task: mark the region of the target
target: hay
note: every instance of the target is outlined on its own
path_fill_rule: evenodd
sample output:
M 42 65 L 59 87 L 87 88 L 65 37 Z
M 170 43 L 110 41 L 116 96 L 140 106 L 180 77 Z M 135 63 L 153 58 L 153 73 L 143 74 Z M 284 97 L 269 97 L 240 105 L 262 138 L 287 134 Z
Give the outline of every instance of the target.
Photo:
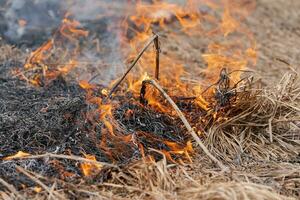
M 299 98 L 299 77 L 295 74 L 287 73 L 282 79 L 277 86 L 273 88 L 253 89 L 250 95 L 245 98 L 241 97 L 241 100 L 225 115 L 229 119 L 223 123 L 215 124 L 209 128 L 206 142 L 214 153 L 220 156 L 220 158 L 229 162 L 235 161 L 235 164 L 241 164 L 244 158 L 254 158 L 257 160 L 279 160 L 286 159 L 297 156 L 300 149 L 300 138 L 299 125 L 300 113 L 299 107 L 300 103 Z M 235 109 L 241 110 L 237 113 Z

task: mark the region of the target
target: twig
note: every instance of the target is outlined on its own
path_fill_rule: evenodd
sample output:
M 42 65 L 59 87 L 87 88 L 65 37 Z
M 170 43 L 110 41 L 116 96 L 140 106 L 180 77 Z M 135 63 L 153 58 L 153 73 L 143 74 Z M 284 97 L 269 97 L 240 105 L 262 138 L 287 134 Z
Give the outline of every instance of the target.
M 59 154 L 45 153 L 46 154 L 35 155 L 20 157 L 12 158 L 15 159 L 35 159 L 48 157 L 49 158 L 55 158 L 64 159 L 75 160 L 83 162 L 86 162 L 97 165 L 97 164 L 100 165 L 116 168 L 118 168 L 118 166 L 109 163 L 103 162 L 101 162 L 84 158 L 82 157 L 71 155 L 63 155 Z
M 12 185 L 8 183 L 1 178 L 0 179 L 0 183 L 6 187 L 11 193 L 15 194 L 18 199 L 23 199 L 25 200 L 25 198 L 19 194 L 15 187 Z
M 190 133 L 194 139 L 205 153 L 208 157 L 218 165 L 221 169 L 223 171 L 227 170 L 227 167 L 222 164 L 218 159 L 213 156 L 202 142 L 192 128 L 185 117 L 181 111 L 178 107 L 170 97 L 155 80 L 151 79 L 149 79 L 143 81 L 143 85 L 148 83 L 149 84 L 153 85 L 166 99 L 172 106 L 175 110 L 181 120 L 184 124 L 188 131 L 188 133 Z
M 112 95 L 120 84 L 125 78 L 127 75 L 132 69 L 136 64 L 143 54 L 154 40 L 156 40 L 157 37 L 158 39 L 158 35 L 154 34 L 149 40 L 143 48 L 139 53 L 138 55 L 130 66 L 120 79 L 116 82 L 110 91 L 108 97 L 111 98 L 112 96 Z
M 42 188 L 48 192 L 48 193 L 52 198 L 53 199 L 58 199 L 55 196 L 59 197 L 60 199 L 64 199 L 64 197 L 56 192 L 55 191 L 51 191 L 50 188 L 43 183 L 37 178 L 32 175 L 24 169 L 22 167 L 18 166 L 16 166 L 16 168 L 17 170 L 25 175 L 31 179 L 36 183 L 42 187 Z
M 154 40 L 154 44 L 156 53 L 156 58 L 155 62 L 156 61 L 155 76 L 156 79 L 159 80 L 159 71 L 160 65 L 159 66 L 160 62 L 159 64 L 160 57 L 159 59 L 160 54 L 159 56 L 160 52 L 159 39 L 157 36 Z

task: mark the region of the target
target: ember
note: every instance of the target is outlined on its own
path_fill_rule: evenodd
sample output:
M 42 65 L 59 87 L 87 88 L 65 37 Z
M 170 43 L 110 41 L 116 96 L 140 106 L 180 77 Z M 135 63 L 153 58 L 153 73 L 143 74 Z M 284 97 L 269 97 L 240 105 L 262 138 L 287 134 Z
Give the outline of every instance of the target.
M 191 0 L 151 1 L 83 1 L 79 0 L 46 2 L 17 0 L 3 2 L 4 11 L 0 9 L 0 19 L 4 18 L 6 30 L 0 26 L 4 39 L 0 44 L 10 53 L 0 58 L 0 187 L 0 197 L 7 199 L 39 196 L 51 199 L 78 198 L 110 198 L 114 194 L 118 197 L 157 198 L 175 199 L 185 197 L 185 193 L 179 187 L 192 185 L 198 189 L 221 181 L 225 184 L 230 180 L 237 181 L 227 186 L 230 191 L 239 192 L 234 184 L 241 183 L 242 193 L 224 198 L 259 199 L 265 195 L 276 195 L 297 196 L 300 173 L 296 170 L 283 177 L 272 177 L 272 181 L 289 180 L 287 194 L 276 187 L 265 187 L 267 179 L 260 183 L 258 176 L 242 173 L 250 165 L 264 160 L 280 162 L 284 159 L 299 161 L 299 93 L 299 86 L 296 81 L 298 72 L 287 62 L 283 62 L 294 72 L 283 77 L 279 87 L 273 90 L 268 88 L 256 69 L 259 43 L 255 41 L 254 33 L 245 25 L 256 5 L 255 1 L 239 0 L 230 1 L 226 0 L 206 1 Z M 43 30 L 44 12 L 49 14 L 49 30 Z M 36 35 L 40 39 L 29 43 L 22 41 L 30 35 Z M 249 185 L 261 193 L 256 194 L 245 190 Z M 15 48 L 10 47 L 6 42 L 16 44 Z M 214 196 L 208 199 L 222 198 Z

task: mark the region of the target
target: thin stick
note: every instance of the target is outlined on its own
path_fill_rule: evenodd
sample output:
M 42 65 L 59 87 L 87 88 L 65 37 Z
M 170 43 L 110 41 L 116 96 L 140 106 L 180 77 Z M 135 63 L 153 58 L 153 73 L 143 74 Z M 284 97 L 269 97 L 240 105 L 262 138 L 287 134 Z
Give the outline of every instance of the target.
M 155 77 L 158 81 L 159 79 L 159 72 L 160 64 L 159 66 L 160 54 L 159 56 L 160 52 L 159 39 L 157 36 L 154 40 L 155 49 L 156 53 L 156 58 L 155 62 L 156 60 L 155 73 Z
M 12 185 L 8 183 L 1 178 L 0 179 L 0 183 L 3 185 L 12 193 L 19 199 L 23 199 L 25 200 L 25 198 L 19 194 L 15 187 Z
M 154 40 L 159 36 L 155 34 L 149 39 L 149 40 L 143 48 L 139 53 L 138 55 L 130 66 L 124 74 L 115 84 L 110 91 L 108 97 L 111 98 L 112 96 L 112 95 L 120 84 L 125 78 L 127 75 L 132 69 L 136 64 L 143 54 Z
M 223 171 L 227 170 L 227 167 L 222 164 L 219 160 L 212 155 L 194 131 L 181 111 L 178 107 L 170 97 L 155 80 L 151 79 L 143 81 L 143 84 L 147 84 L 146 83 L 153 85 L 156 89 L 160 90 L 159 91 L 166 99 L 172 106 L 175 110 L 181 120 L 184 124 L 188 131 L 188 133 L 190 133 L 194 139 L 209 158 L 218 165 L 221 169 Z
M 13 158 L 14 160 L 17 159 L 35 159 L 48 157 L 49 158 L 53 158 L 66 159 L 79 161 L 84 162 L 86 162 L 97 165 L 97 164 L 100 165 L 116 168 L 118 168 L 118 166 L 104 162 L 101 162 L 84 158 L 82 157 L 71 155 L 72 156 L 66 155 L 56 154 L 48 153 L 44 153 L 46 154 L 35 155 L 20 157 Z

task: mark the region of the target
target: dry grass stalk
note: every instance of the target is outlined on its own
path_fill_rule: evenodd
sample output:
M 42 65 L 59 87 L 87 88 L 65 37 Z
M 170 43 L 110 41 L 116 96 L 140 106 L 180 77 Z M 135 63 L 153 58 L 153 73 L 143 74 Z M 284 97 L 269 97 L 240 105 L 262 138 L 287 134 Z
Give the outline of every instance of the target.
M 4 186 L 11 192 L 11 197 L 13 198 L 20 199 L 24 199 L 26 198 L 21 195 L 20 194 L 13 185 L 10 184 L 5 181 L 1 178 L 0 179 L 0 185 L 2 184 Z
M 34 155 L 21 157 L 17 157 L 13 158 L 15 160 L 22 159 L 32 159 L 47 158 L 51 158 L 66 159 L 73 160 L 90 163 L 92 164 L 105 166 L 114 168 L 118 168 L 118 166 L 109 163 L 101 162 L 93 160 L 92 160 L 85 158 L 73 155 L 64 155 L 60 154 L 44 153 L 46 154 Z
M 65 198 L 62 194 L 58 193 L 55 191 L 51 189 L 43 183 L 37 178 L 31 174 L 21 167 L 17 166 L 16 167 L 17 170 L 25 175 L 31 179 L 37 184 L 42 187 L 45 191 L 47 191 L 49 195 L 49 199 L 65 199 Z
M 115 189 L 114 194 L 121 194 L 122 189 L 126 193 L 124 193 L 126 197 L 134 197 L 138 199 L 147 197 L 147 199 L 168 199 L 172 196 L 172 192 L 176 189 L 176 184 L 170 172 L 175 169 L 175 165 L 168 165 L 166 157 L 163 154 L 163 159 L 157 162 L 152 160 L 148 160 L 138 161 L 126 167 L 121 171 L 113 176 L 112 183 L 106 183 L 102 184 L 110 187 L 108 188 Z
M 215 183 L 206 185 L 199 187 L 194 187 L 186 188 L 182 189 L 179 193 L 180 196 L 184 196 L 187 199 L 196 199 L 209 200 L 213 199 L 230 200 L 234 199 L 238 200 L 239 199 L 243 200 L 250 199 L 256 199 L 267 200 L 271 199 L 273 200 L 290 199 L 294 198 L 287 198 L 275 192 L 272 188 L 265 186 L 257 184 L 244 182 L 224 182 L 222 183 Z

